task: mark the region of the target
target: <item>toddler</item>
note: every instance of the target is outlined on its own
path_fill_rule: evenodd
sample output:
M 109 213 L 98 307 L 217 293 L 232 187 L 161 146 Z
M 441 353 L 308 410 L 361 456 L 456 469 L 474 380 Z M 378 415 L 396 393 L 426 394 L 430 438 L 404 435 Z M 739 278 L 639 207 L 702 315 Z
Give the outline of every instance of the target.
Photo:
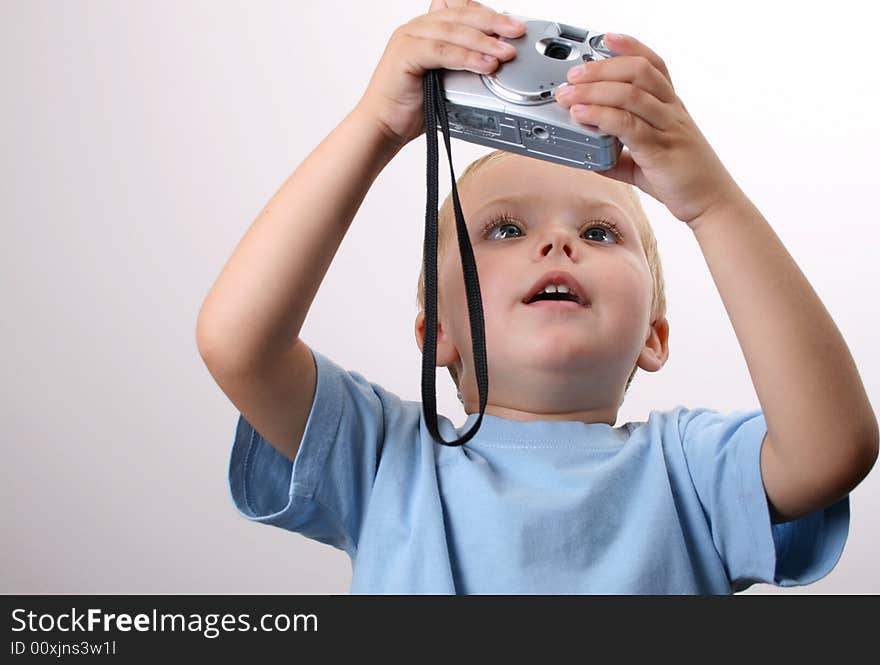
M 497 38 L 522 36 L 524 27 L 476 1 L 433 0 L 428 12 L 395 29 L 360 102 L 284 183 L 244 236 L 203 303 L 196 328 L 199 351 L 214 379 L 240 412 L 231 452 L 228 479 L 234 505 L 248 519 L 290 530 L 346 551 L 353 561 L 352 594 L 731 594 L 758 582 L 787 586 L 816 582 L 836 565 L 848 537 L 851 491 L 868 474 L 878 454 L 878 425 L 849 351 L 830 316 L 765 219 L 731 178 L 677 97 L 663 60 L 633 37 L 608 35 L 605 42 L 619 56 L 573 69 L 555 97 L 577 121 L 619 137 L 626 147 L 614 169 L 598 173 L 496 150 L 471 164 L 458 179 L 458 191 L 478 269 L 484 311 L 489 391 L 482 427 L 464 446 L 443 446 L 430 437 L 419 402 L 406 401 L 354 371 L 347 371 L 298 337 L 307 311 L 345 233 L 374 179 L 402 147 L 423 134 L 423 75 L 438 68 L 488 73 L 515 54 Z M 704 408 L 652 411 L 645 422 L 614 423 L 635 370 L 659 371 L 669 354 L 663 280 L 656 242 L 632 185 L 663 203 L 696 237 L 736 333 L 762 408 L 727 414 Z M 443 440 L 454 441 L 470 430 L 479 413 L 468 313 L 451 199 L 439 211 L 437 365 L 448 368 L 468 416 L 461 428 L 438 416 Z M 422 349 L 425 305 L 422 275 L 414 337 Z

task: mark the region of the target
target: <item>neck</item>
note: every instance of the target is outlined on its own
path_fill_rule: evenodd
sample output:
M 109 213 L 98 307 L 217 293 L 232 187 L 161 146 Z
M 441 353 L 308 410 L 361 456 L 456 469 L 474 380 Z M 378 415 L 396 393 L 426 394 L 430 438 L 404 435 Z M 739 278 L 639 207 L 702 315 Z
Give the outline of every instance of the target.
M 604 423 L 613 427 L 617 419 L 617 409 L 608 408 L 588 410 L 549 412 L 537 412 L 513 408 L 505 406 L 487 403 L 484 413 L 502 418 L 523 422 L 536 421 L 579 421 L 587 424 L 596 423 Z M 479 401 L 466 401 L 465 406 L 465 412 L 469 415 L 479 413 Z

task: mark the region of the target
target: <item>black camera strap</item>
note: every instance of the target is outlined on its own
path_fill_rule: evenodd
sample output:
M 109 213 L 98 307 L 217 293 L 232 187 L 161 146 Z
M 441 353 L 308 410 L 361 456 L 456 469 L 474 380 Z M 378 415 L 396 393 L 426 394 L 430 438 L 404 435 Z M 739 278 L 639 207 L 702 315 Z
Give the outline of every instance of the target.
M 450 446 L 464 445 L 475 435 L 481 424 L 487 402 L 488 380 L 483 311 L 477 270 L 467 229 L 461 209 L 453 167 L 444 89 L 440 70 L 429 70 L 424 77 L 424 123 L 427 142 L 427 191 L 425 233 L 423 252 L 425 292 L 425 330 L 423 344 L 422 383 L 422 395 L 424 418 L 431 435 L 439 443 Z M 437 312 L 438 181 L 438 160 L 437 119 L 439 115 L 449 163 L 458 241 L 468 305 L 474 364 L 480 400 L 479 417 L 468 432 L 458 440 L 447 443 L 438 432 L 435 387 Z

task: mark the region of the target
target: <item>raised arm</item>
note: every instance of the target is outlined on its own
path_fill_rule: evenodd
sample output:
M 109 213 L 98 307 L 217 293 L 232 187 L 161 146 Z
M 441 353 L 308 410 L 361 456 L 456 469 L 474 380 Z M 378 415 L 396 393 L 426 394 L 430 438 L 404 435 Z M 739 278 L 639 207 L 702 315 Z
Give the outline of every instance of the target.
M 198 318 L 197 337 L 201 354 L 215 362 L 243 366 L 285 352 L 297 338 L 311 302 L 352 219 L 377 175 L 405 144 L 424 133 L 423 78 L 427 70 L 440 68 L 487 73 L 496 69 L 500 60 L 513 58 L 513 49 L 489 35 L 519 36 L 525 25 L 513 25 L 507 17 L 477 2 L 434 0 L 428 13 L 417 17 L 395 30 L 359 104 L 307 158 L 270 201 L 247 232 L 204 301 Z
M 619 56 L 568 70 L 568 91 L 557 91 L 557 99 L 575 119 L 619 137 L 627 147 L 614 168 L 602 174 L 635 185 L 666 205 L 670 212 L 694 232 L 736 333 L 767 423 L 767 434 L 761 448 L 761 472 L 773 523 L 792 520 L 840 500 L 866 476 L 878 457 L 878 424 L 854 362 L 837 327 L 808 282 L 765 219 L 735 183 L 676 94 L 666 64 L 657 54 L 631 36 L 606 34 L 606 44 Z
M 513 57 L 512 49 L 504 50 L 493 34 L 519 35 L 525 27 L 512 25 L 506 17 L 485 6 L 461 0 L 434 0 L 428 12 L 395 29 L 360 102 L 290 176 L 248 229 L 203 302 L 197 321 L 196 335 L 199 352 L 218 384 L 256 430 L 274 447 L 293 461 L 298 450 L 317 387 L 312 353 L 298 335 L 321 282 L 366 193 L 383 168 L 405 144 L 424 133 L 423 76 L 430 69 L 453 69 L 487 73 L 498 67 L 498 58 L 483 58 L 493 52 L 501 59 Z
M 850 492 L 869 473 L 878 455 L 878 425 L 854 361 L 837 326 L 802 272 L 766 220 L 744 195 L 735 203 L 712 210 L 689 224 L 702 251 L 738 339 L 767 422 L 767 434 L 761 450 L 761 469 L 773 522 L 789 521 L 835 502 Z

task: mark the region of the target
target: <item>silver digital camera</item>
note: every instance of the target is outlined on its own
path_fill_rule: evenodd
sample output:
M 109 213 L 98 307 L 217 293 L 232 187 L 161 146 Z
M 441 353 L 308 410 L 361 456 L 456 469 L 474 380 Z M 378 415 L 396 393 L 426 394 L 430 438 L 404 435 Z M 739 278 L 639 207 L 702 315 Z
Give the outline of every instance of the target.
M 501 64 L 490 75 L 461 70 L 441 70 L 450 136 L 474 143 L 584 169 L 605 171 L 616 164 L 622 145 L 617 137 L 601 132 L 598 127 L 584 125 L 572 119 L 568 109 L 556 103 L 554 92 L 566 80 L 568 70 L 577 64 L 616 56 L 604 44 L 604 34 L 552 21 L 533 19 L 502 12 L 525 22 L 527 31 L 519 38 L 498 37 L 515 46 L 516 57 Z

